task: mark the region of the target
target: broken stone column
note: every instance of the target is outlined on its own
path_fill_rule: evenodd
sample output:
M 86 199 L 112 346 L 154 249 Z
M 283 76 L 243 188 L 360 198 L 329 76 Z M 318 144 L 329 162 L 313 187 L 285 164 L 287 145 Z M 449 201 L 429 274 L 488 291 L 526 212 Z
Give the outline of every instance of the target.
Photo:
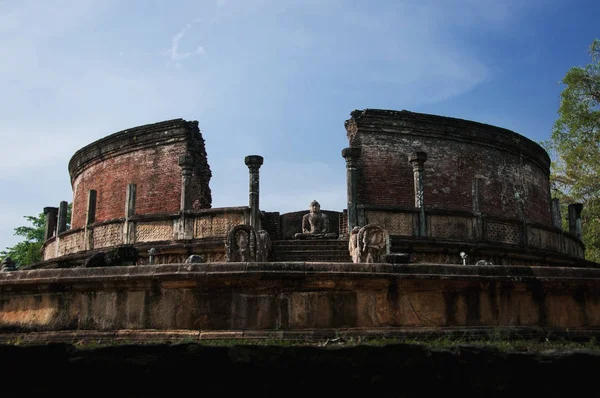
M 58 216 L 58 220 L 57 235 L 67 230 L 67 221 L 68 203 L 65 201 L 61 201 L 59 205 Z
M 574 235 L 581 240 L 582 235 L 581 214 L 583 208 L 583 204 L 579 203 L 575 203 L 577 204 L 572 204 L 568 205 L 568 214 L 569 232 Z
M 57 223 L 58 207 L 44 207 L 43 211 L 45 215 L 46 219 L 44 238 L 44 240 L 48 240 L 54 236 L 56 232 Z
M 562 229 L 562 224 L 559 199 L 555 198 L 551 200 L 551 211 L 552 225 L 556 228 Z
M 419 223 L 419 236 L 426 236 L 426 223 L 424 205 L 424 181 L 423 177 L 424 171 L 424 164 L 427 159 L 427 154 L 424 152 L 413 152 L 409 157 L 409 162 L 412 164 L 414 176 L 415 198 L 415 207 L 420 208 Z
M 136 184 L 128 184 L 126 193 L 125 210 L 125 220 L 123 234 L 124 232 L 124 243 L 129 244 L 134 243 L 135 239 L 135 223 L 129 220 L 131 217 L 135 215 L 136 199 L 136 192 L 137 188 Z
M 86 222 L 84 234 L 85 238 L 84 242 L 85 246 L 85 250 L 89 250 L 93 249 L 93 229 L 87 227 L 95 222 L 96 204 L 96 199 L 97 195 L 95 190 L 88 190 L 88 197 L 86 215 Z
M 88 193 L 88 198 L 86 216 L 86 225 L 94 224 L 95 220 L 96 206 L 96 202 L 97 192 L 94 190 L 89 190 Z
M 361 148 L 344 148 L 342 151 L 342 156 L 346 159 L 347 181 L 347 207 L 348 213 L 347 232 L 350 233 L 355 226 L 358 226 L 357 203 L 357 165 L 361 152 Z
M 181 188 L 181 196 L 180 209 L 182 212 L 191 208 L 191 181 L 192 173 L 193 159 L 187 154 L 179 157 L 179 165 L 181 168 L 182 181 Z
M 259 170 L 264 160 L 262 156 L 256 155 L 250 155 L 245 157 L 245 163 L 249 170 L 249 196 L 250 218 L 250 225 L 256 230 L 260 230 L 259 191 Z
M 472 205 L 473 213 L 475 217 L 475 231 L 474 229 L 475 240 L 479 241 L 484 239 L 483 234 L 483 220 L 482 215 L 480 209 L 480 178 L 475 177 L 472 182 Z

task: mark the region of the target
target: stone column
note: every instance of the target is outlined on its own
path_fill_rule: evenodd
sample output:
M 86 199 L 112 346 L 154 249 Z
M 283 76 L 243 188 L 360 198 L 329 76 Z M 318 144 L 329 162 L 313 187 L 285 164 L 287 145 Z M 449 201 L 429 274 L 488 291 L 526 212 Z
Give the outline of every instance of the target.
M 96 203 L 97 192 L 94 190 L 89 190 L 88 193 L 88 199 L 86 215 L 86 225 L 89 225 L 94 223 L 95 221 Z
M 423 178 L 424 170 L 424 164 L 427 159 L 427 154 L 424 152 L 414 152 L 409 157 L 409 162 L 412 164 L 414 176 L 415 198 L 415 207 L 420 208 L 419 225 L 419 236 L 426 236 L 426 223 L 424 205 L 424 182 Z
M 347 181 L 347 198 L 348 220 L 348 233 L 350 233 L 355 226 L 358 226 L 357 203 L 357 165 L 361 152 L 361 148 L 344 148 L 342 151 L 342 156 L 346 159 Z
M 562 229 L 562 224 L 559 199 L 555 198 L 551 200 L 551 211 L 552 225 L 556 228 Z
M 186 154 L 179 157 L 179 165 L 181 168 L 182 177 L 181 192 L 181 196 L 180 209 L 182 212 L 191 208 L 191 203 L 190 205 L 191 197 L 191 180 L 192 172 L 193 160 L 190 155 Z
M 86 223 L 84 232 L 85 240 L 85 250 L 89 250 L 93 249 L 93 229 L 87 228 L 95 222 L 96 203 L 96 199 L 97 195 L 95 190 L 88 190 L 88 197 L 86 215 Z
M 45 231 L 44 236 L 44 240 L 47 240 L 53 237 L 56 232 L 57 223 L 58 207 L 44 207 L 43 211 L 46 217 Z
M 136 194 L 137 188 L 136 184 L 130 183 L 127 187 L 126 195 L 125 208 L 125 220 L 123 233 L 124 235 L 124 244 L 130 244 L 135 243 L 135 222 L 130 221 L 130 218 L 135 215 L 136 199 Z
M 129 218 L 136 214 L 135 213 L 136 201 L 136 192 L 137 188 L 136 184 L 128 184 L 127 191 L 126 190 L 125 218 Z
M 245 156 L 245 163 L 249 170 L 249 196 L 250 218 L 250 225 L 255 228 L 256 231 L 260 230 L 259 201 L 259 170 L 264 160 L 262 156 L 254 155 Z
M 582 235 L 581 214 L 583 208 L 583 204 L 577 203 L 568 205 L 568 212 L 569 232 L 574 235 L 581 240 Z
M 475 230 L 474 232 L 476 241 L 480 241 L 484 239 L 483 224 L 483 220 L 482 215 L 480 209 L 480 178 L 476 177 L 472 182 L 472 206 L 473 212 L 475 219 Z
M 59 205 L 58 216 L 58 222 L 57 235 L 67 230 L 67 221 L 68 203 L 65 201 L 61 201 Z

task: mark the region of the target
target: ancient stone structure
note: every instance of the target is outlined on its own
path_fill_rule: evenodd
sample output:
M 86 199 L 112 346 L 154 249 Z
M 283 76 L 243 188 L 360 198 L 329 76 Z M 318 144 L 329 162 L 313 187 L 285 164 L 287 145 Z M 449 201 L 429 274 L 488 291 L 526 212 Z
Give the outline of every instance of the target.
M 494 264 L 561 265 L 586 264 L 583 260 L 584 248 L 577 234 L 577 212 L 573 206 L 571 231 L 563 231 L 551 213 L 549 182 L 550 158 L 538 144 L 509 130 L 466 120 L 402 111 L 368 109 L 354 111 L 345 123 L 350 147 L 344 150 L 348 168 L 348 224 L 345 228 L 349 233 L 355 225 L 377 224 L 386 229 L 391 236 L 392 252 L 410 253 L 414 261 L 438 263 L 460 263 L 459 251 L 469 252 L 469 260 L 486 259 Z
M 304 215 L 302 219 L 302 232 L 297 233 L 294 237 L 297 239 L 307 238 L 314 239 L 336 238 L 337 234 L 329 232 L 329 220 L 327 214 L 321 212 L 320 205 L 315 199 L 310 204 L 309 209 L 309 213 Z
M 470 121 L 409 112 L 365 109 L 353 112 L 345 124 L 349 146 L 341 152 L 346 160 L 347 209 L 323 210 L 315 200 L 308 214 L 303 210 L 288 213 L 266 212 L 259 208 L 259 171 L 264 159 L 256 154 L 243 159 L 249 170 L 249 205 L 211 209 L 210 170 L 198 124 L 179 119 L 128 129 L 104 138 L 79 150 L 68 163 L 73 189 L 71 229 L 67 229 L 67 202 L 43 209 L 48 218 L 42 262 L 16 272 L 0 272 L 0 332 L 20 330 L 27 333 L 102 330 L 108 333 L 183 330 L 210 338 L 336 335 L 342 330 L 381 336 L 407 331 L 444 330 L 458 327 L 470 330 L 485 327 L 586 331 L 600 330 L 600 265 L 584 260 L 580 204 L 569 204 L 569 231 L 562 231 L 557 202 L 549 199 L 549 157 L 539 145 L 509 130 Z

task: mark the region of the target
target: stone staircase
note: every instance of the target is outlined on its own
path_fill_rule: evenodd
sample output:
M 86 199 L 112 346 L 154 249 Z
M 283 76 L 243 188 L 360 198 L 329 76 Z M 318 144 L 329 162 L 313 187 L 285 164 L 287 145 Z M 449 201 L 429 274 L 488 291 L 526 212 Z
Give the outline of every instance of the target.
M 270 260 L 275 262 L 288 261 L 317 262 L 352 262 L 351 258 L 348 251 L 348 241 L 334 239 L 328 240 L 307 239 L 303 240 L 280 240 L 272 242 L 272 248 Z

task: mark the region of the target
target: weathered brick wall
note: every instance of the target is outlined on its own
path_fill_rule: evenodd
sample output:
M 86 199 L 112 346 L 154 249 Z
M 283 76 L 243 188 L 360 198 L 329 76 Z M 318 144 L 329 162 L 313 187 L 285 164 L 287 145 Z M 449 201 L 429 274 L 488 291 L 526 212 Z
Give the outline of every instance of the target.
M 92 189 L 97 191 L 96 214 L 96 222 L 100 222 L 125 217 L 126 193 L 128 184 L 136 184 L 136 214 L 149 214 L 180 211 L 182 180 L 179 162 L 180 156 L 187 155 L 193 160 L 189 199 L 187 203 L 197 208 L 211 208 L 211 193 L 208 185 L 211 175 L 207 160 L 202 137 L 198 129 L 197 122 L 188 122 L 178 119 L 139 127 L 114 134 L 89 145 L 76 153 L 69 164 L 73 188 L 72 228 L 84 227 L 87 207 L 87 192 Z
M 549 181 L 549 158 L 545 151 L 532 141 L 511 131 L 470 121 L 399 111 L 366 110 L 353 112 L 346 124 L 350 146 L 362 148 L 358 168 L 357 204 L 362 205 L 399 206 L 409 207 L 414 205 L 414 173 L 408 158 L 411 153 L 419 151 L 428 153 L 424 171 L 424 199 L 426 207 L 457 210 L 476 211 L 477 206 L 482 213 L 551 225 Z

